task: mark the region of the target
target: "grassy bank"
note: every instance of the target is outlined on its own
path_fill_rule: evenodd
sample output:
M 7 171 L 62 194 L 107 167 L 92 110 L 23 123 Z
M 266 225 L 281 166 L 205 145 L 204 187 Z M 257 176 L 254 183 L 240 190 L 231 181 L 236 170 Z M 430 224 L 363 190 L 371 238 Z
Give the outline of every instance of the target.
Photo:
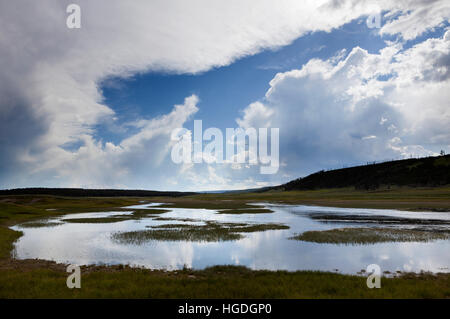
M 296 204 L 312 205 L 336 207 L 359 208 L 396 209 L 415 211 L 446 211 L 450 212 L 450 185 L 445 187 L 425 188 L 411 188 L 407 187 L 397 188 L 381 188 L 377 190 L 367 191 L 350 188 L 326 189 L 302 191 L 274 191 L 257 193 L 219 194 L 205 194 L 180 198 L 170 198 L 169 201 L 176 207 L 193 207 L 219 209 L 236 209 L 249 208 L 249 203 L 271 202 L 273 203 Z M 224 206 L 235 206 L 233 207 L 222 207 Z M 160 201 L 165 201 L 161 197 Z
M 40 225 L 33 224 L 37 220 L 53 217 L 65 214 L 94 211 L 100 211 L 113 210 L 128 205 L 138 204 L 141 198 L 70 198 L 50 196 L 43 196 L 23 195 L 19 196 L 0 196 L 0 259 L 9 259 L 14 241 L 18 239 L 23 233 L 11 230 L 8 227 L 18 223 L 26 223 L 35 227 Z
M 47 269 L 21 270 L 1 270 L 0 275 L 0 298 L 450 298 L 450 275 L 420 275 L 405 275 L 399 278 L 382 278 L 380 289 L 367 289 L 365 277 L 343 275 L 330 273 L 303 271 L 295 272 L 275 271 L 252 271 L 244 267 L 228 266 L 217 266 L 200 271 L 184 270 L 176 272 L 167 272 L 117 267 L 102 268 L 92 271 L 82 269 L 81 288 L 71 290 L 66 287 L 67 272 Z
M 255 208 L 251 209 L 232 209 L 218 210 L 218 213 L 221 214 L 260 214 L 273 213 L 273 211 L 269 209 L 259 208 Z
M 281 224 L 257 224 L 235 223 L 222 223 L 209 221 L 205 221 L 203 225 L 179 224 L 167 224 L 151 226 L 152 229 L 135 231 L 114 233 L 112 237 L 117 242 L 125 244 L 142 244 L 151 240 L 166 241 L 182 241 L 205 242 L 214 242 L 238 240 L 244 237 L 241 233 L 260 232 L 270 230 L 290 229 L 288 226 Z
M 421 230 L 398 229 L 386 228 L 359 228 L 342 228 L 320 231 L 308 231 L 291 238 L 296 240 L 320 243 L 347 244 L 371 244 L 385 242 L 427 242 L 435 240 L 445 240 L 450 239 L 450 232 L 441 232 Z
M 14 231 L 9 229 L 5 227 L 0 227 L 0 259 L 5 258 L 9 258 L 12 250 L 13 248 L 13 244 L 16 240 L 22 236 L 22 232 Z

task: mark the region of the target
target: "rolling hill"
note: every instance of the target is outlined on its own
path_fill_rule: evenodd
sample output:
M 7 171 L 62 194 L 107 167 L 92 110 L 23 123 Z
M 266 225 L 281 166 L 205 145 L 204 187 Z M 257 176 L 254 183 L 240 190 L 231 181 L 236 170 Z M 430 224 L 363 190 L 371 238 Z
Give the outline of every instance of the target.
M 376 189 L 380 187 L 401 186 L 420 187 L 424 186 L 431 187 L 441 186 L 450 184 L 450 154 L 445 156 L 418 158 L 392 161 L 333 170 L 326 171 L 322 170 L 302 178 L 297 179 L 270 189 L 287 190 L 306 190 L 330 188 L 355 187 L 357 189 Z

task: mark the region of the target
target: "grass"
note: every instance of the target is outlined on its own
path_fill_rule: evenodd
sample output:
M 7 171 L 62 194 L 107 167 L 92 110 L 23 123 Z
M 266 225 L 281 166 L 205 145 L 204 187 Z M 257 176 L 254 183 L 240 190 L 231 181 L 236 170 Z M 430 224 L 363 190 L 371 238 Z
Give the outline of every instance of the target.
M 159 225 L 149 226 L 153 229 L 164 229 L 177 228 L 175 229 L 184 228 L 191 228 L 195 225 L 185 224 L 163 224 Z M 149 227 L 148 225 L 147 227 Z
M 64 270 L 36 269 L 31 270 L 9 269 L 0 271 L 0 298 L 180 298 L 184 299 L 189 298 L 450 298 L 450 274 L 442 274 L 434 276 L 429 274 L 415 275 L 404 275 L 398 278 L 381 278 L 381 289 L 369 289 L 366 285 L 366 277 L 311 271 L 288 272 L 284 271 L 256 271 L 237 266 L 217 266 L 197 271 L 186 269 L 173 272 L 154 271 L 120 266 L 92 270 L 81 268 L 81 289 L 67 289 L 66 284 L 67 274 Z
M 23 235 L 23 233 L 19 231 L 15 231 L 8 228 L 2 227 L 0 227 L 0 259 L 4 258 L 8 258 L 10 257 L 14 242 Z
M 148 209 L 134 210 L 132 214 L 132 215 L 137 217 L 142 216 L 146 217 L 146 216 L 150 215 L 168 213 L 166 212 L 170 212 L 170 209 L 158 209 L 154 208 L 152 209 Z
M 238 228 L 236 228 L 237 231 L 242 232 L 246 232 L 250 233 L 251 232 L 255 232 L 271 230 L 284 230 L 289 229 L 289 226 L 288 226 L 281 224 L 255 224 L 253 225 L 249 225 L 244 227 Z
M 127 244 L 142 244 L 151 240 L 166 241 L 183 241 L 210 242 L 229 241 L 238 240 L 244 237 L 241 233 L 245 233 L 281 229 L 288 229 L 288 226 L 279 224 L 254 224 L 232 223 L 220 223 L 208 221 L 203 225 L 181 224 L 171 224 L 152 226 L 152 229 L 126 232 L 117 232 L 112 235 L 112 239 L 120 243 Z
M 36 221 L 38 222 L 28 222 L 20 224 L 20 227 L 23 228 L 32 228 L 49 227 L 53 227 L 58 226 L 64 224 L 61 222 L 49 222 L 41 221 L 43 222 Z
M 159 216 L 151 218 L 156 221 L 172 221 L 189 222 L 202 222 L 202 220 L 189 218 L 185 218 L 167 217 L 162 217 Z
M 308 231 L 290 238 L 296 240 L 320 243 L 347 244 L 371 244 L 385 242 L 427 242 L 435 240 L 443 240 L 450 239 L 450 232 L 441 232 L 421 230 L 398 229 L 388 228 L 338 228 L 324 231 Z
M 232 209 L 220 210 L 219 209 L 218 214 L 256 214 L 269 213 L 273 213 L 273 210 L 261 208 L 254 208 L 250 209 Z
M 71 198 L 51 196 L 45 196 L 22 195 L 18 196 L 0 196 L 0 260 L 9 260 L 14 242 L 24 234 L 22 232 L 9 229 L 8 227 L 17 224 L 33 227 L 38 227 L 42 226 L 42 220 L 70 213 L 74 213 L 94 211 L 108 211 L 128 205 L 139 204 L 142 198 Z
M 220 194 L 218 194 L 218 198 L 208 196 L 200 195 L 186 196 L 182 198 L 154 198 L 155 202 L 162 202 L 166 203 L 159 206 L 158 207 L 164 208 L 179 208 L 202 209 L 220 210 L 243 209 L 248 209 L 265 208 L 260 205 L 252 205 L 248 200 L 232 199 L 227 198 L 222 200 Z
M 450 211 L 450 186 L 429 188 L 423 187 L 419 188 L 401 187 L 382 188 L 375 190 L 367 191 L 350 188 L 325 189 L 305 191 L 273 191 L 260 193 L 220 194 L 204 194 L 179 198 L 166 199 L 165 202 L 171 202 L 178 206 L 194 206 L 214 209 L 253 208 L 248 204 L 252 203 L 269 202 L 274 203 L 311 205 L 335 207 L 360 208 L 395 209 L 417 211 Z M 238 207 L 225 207 L 215 208 L 221 205 L 236 206 Z M 164 198 L 158 198 L 163 202 Z
M 404 225 L 408 224 L 413 225 L 450 225 L 450 221 L 429 218 L 425 219 L 421 218 L 414 218 L 398 217 L 378 215 L 368 215 L 346 214 L 332 214 L 321 212 L 310 212 L 312 213 L 307 213 L 308 217 L 315 220 L 326 223 L 346 223 L 348 224 L 352 223 L 354 224 L 367 223 L 386 224 L 397 225 L 401 224 Z
M 64 214 L 88 212 L 93 212 L 123 210 L 122 207 L 134 204 L 138 204 L 142 198 L 72 198 L 38 195 L 40 196 L 25 195 L 20 196 L 0 196 L 0 225 L 11 225 L 27 221 L 51 217 L 60 216 Z
M 120 217 L 99 217 L 97 218 L 75 218 L 63 219 L 64 222 L 73 223 L 112 223 L 119 222 L 127 220 L 129 220 L 132 218 Z
M 71 218 L 63 219 L 64 222 L 75 223 L 112 223 L 130 220 L 138 220 L 142 218 L 151 217 L 155 217 L 155 215 L 161 214 L 171 211 L 166 209 L 147 209 L 143 210 L 136 210 L 129 214 L 124 214 L 112 216 L 104 217 L 99 217 L 77 218 Z
M 112 235 L 112 239 L 122 244 L 132 244 L 139 245 L 152 240 L 165 241 L 184 241 L 207 242 L 232 241 L 241 239 L 243 236 L 239 234 L 227 231 L 223 229 L 216 229 L 212 230 L 208 228 L 184 228 L 180 229 L 167 229 L 147 230 L 124 232 L 119 232 Z

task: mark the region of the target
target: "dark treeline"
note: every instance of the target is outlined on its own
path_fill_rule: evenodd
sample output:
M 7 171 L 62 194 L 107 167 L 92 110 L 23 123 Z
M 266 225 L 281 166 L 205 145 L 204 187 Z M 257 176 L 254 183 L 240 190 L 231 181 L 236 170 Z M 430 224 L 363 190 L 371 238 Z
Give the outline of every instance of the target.
M 0 195 L 52 195 L 56 196 L 79 197 L 121 197 L 119 196 L 128 197 L 142 197 L 165 196 L 177 197 L 196 194 L 192 192 L 181 192 L 163 191 L 141 190 L 130 190 L 108 189 L 92 189 L 70 188 L 20 188 L 18 189 L 14 189 L 0 190 Z
M 297 179 L 277 187 L 274 189 L 293 190 L 306 190 L 328 188 L 355 187 L 357 189 L 376 189 L 380 187 L 399 186 L 409 186 L 413 187 L 428 186 L 432 187 L 446 185 L 450 185 L 450 154 L 444 156 L 399 160 L 375 164 L 371 164 L 327 171 L 320 171 L 303 178 Z

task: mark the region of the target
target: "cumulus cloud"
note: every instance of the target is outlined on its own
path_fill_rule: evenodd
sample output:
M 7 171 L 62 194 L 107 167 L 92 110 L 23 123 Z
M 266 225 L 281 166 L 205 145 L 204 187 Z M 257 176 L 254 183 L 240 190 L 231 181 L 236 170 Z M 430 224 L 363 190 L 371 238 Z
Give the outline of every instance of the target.
M 129 187 L 129 185 L 138 185 L 144 188 L 150 177 L 153 184 L 164 188 L 165 175 L 153 173 L 160 170 L 170 172 L 177 168 L 171 161 L 164 161 L 169 153 L 173 142 L 170 137 L 173 130 L 181 126 L 198 111 L 198 97 L 194 95 L 186 98 L 183 104 L 175 105 L 171 112 L 158 118 L 140 121 L 140 130 L 117 144 L 95 140 L 90 134 L 84 134 L 77 137 L 82 141 L 82 145 L 74 151 L 55 146 L 25 159 L 33 169 L 31 172 L 37 179 L 45 182 L 45 177 L 51 172 L 56 172 L 58 176 L 52 176 L 55 181 L 60 181 L 66 185 L 73 187 Z
M 269 109 L 263 104 L 259 102 L 254 102 L 242 111 L 244 112 L 242 119 L 237 117 L 236 121 L 240 127 L 244 128 L 255 127 L 271 127 L 271 123 L 270 119 L 273 114 L 273 110 Z
M 139 131 L 116 144 L 96 138 L 95 126 L 104 122 L 114 122 L 115 112 L 105 104 L 100 87 L 102 82 L 111 77 L 127 77 L 137 73 L 152 71 L 179 73 L 197 73 L 229 64 L 241 57 L 288 44 L 300 36 L 315 31 L 330 31 L 358 17 L 371 13 L 370 1 L 299 1 L 295 0 L 259 1 L 257 6 L 251 1 L 164 0 L 151 1 L 137 0 L 132 2 L 115 0 L 93 1 L 79 0 L 82 16 L 82 29 L 66 29 L 66 7 L 71 1 L 44 0 L 40 1 L 18 0 L 0 2 L 0 141 L 0 187 L 35 186 L 120 186 L 145 187 L 166 185 L 148 181 L 164 179 L 163 170 L 152 171 L 153 165 L 162 165 L 168 147 L 167 130 L 174 125 L 182 126 L 197 109 L 197 97 L 191 97 L 169 114 L 157 119 L 145 119 L 139 122 Z M 387 1 L 376 2 L 381 9 L 396 15 L 380 32 L 386 34 L 401 34 L 406 39 L 410 39 L 448 20 L 448 12 L 444 1 L 426 2 L 413 0 L 397 2 Z M 244 126 L 268 120 L 276 99 L 283 99 L 277 92 L 288 89 L 273 82 L 268 107 L 257 103 L 247 109 L 240 123 Z M 347 94 L 365 101 L 371 97 L 375 99 L 386 88 L 373 79 L 365 84 L 369 90 L 367 94 L 355 84 Z M 445 82 L 447 59 L 444 54 L 440 60 L 432 59 L 441 69 L 439 75 L 433 72 L 421 75 L 438 83 Z M 326 68 L 330 72 L 334 67 L 327 62 L 312 61 L 306 68 Z M 447 134 L 432 126 L 432 139 L 444 140 Z M 421 131 L 431 127 L 420 120 L 412 129 L 418 136 Z M 323 70 L 307 76 L 319 81 L 328 71 Z M 146 174 L 137 174 L 138 168 L 147 162 L 150 168 Z M 321 115 L 308 114 L 306 107 L 303 116 L 312 120 Z M 418 101 L 426 96 L 419 89 L 415 92 Z M 399 123 L 394 123 L 391 116 L 389 124 L 404 129 Z M 406 65 L 399 57 L 399 68 Z M 434 114 L 422 115 L 427 119 L 433 118 Z M 392 95 L 401 103 L 401 95 Z M 420 21 L 420 28 L 410 21 Z M 337 97 L 331 93 L 326 95 L 331 99 Z M 365 135 L 380 135 L 368 131 Z M 329 87 L 337 92 L 341 89 Z M 357 53 L 351 55 L 358 59 Z
M 448 74 L 450 66 L 450 30 L 438 38 L 431 38 L 403 51 L 401 44 L 392 44 L 374 54 L 370 54 L 366 50 L 356 47 L 345 58 L 325 60 L 312 59 L 300 69 L 277 74 L 270 84 L 270 88 L 256 111 L 253 103 L 244 110 L 244 117 L 237 123 L 266 123 L 262 119 L 270 111 L 272 124 L 280 128 L 280 156 L 287 164 L 283 171 L 290 173 L 302 171 L 306 173 L 326 167 L 336 167 L 368 161 L 415 156 L 436 155 L 442 147 L 448 149 L 450 138 L 450 111 L 448 104 L 450 97 L 450 80 Z
M 408 9 L 405 11 L 404 2 L 398 1 L 398 8 L 392 8 L 389 12 L 385 14 L 385 18 L 387 21 L 380 31 L 380 35 L 388 34 L 390 35 L 401 34 L 404 40 L 411 40 L 440 25 L 448 21 L 450 14 L 450 6 L 447 0 L 436 0 L 432 1 L 426 0 L 419 0 L 410 2 Z

